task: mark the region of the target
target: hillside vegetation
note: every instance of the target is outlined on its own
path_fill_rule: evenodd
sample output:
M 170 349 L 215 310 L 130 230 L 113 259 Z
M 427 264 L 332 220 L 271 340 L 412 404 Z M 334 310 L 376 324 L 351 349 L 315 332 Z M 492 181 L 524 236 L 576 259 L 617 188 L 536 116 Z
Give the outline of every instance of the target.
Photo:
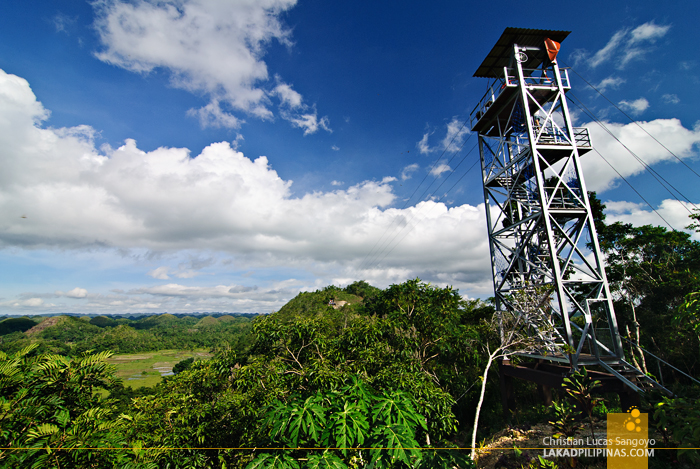
M 481 383 L 486 379 L 486 392 L 477 433 L 479 442 L 511 425 L 511 430 L 549 422 L 568 431 L 580 427 L 566 395 L 586 397 L 568 389 L 555 390 L 556 406 L 544 408 L 534 385 L 517 380 L 514 388 L 516 407 L 508 418 L 503 417 L 496 369 L 483 377 L 488 352 L 501 344 L 492 306 L 481 301 L 463 299 L 455 289 L 427 284 L 416 278 L 381 290 L 362 282 L 299 294 L 276 313 L 254 317 L 182 317 L 162 315 L 136 319 L 107 317 L 84 320 L 65 316 L 47 319 L 49 326 L 6 333 L 0 346 L 0 461 L 2 467 L 285 468 L 475 468 L 465 448 L 469 443 Z M 700 368 L 700 245 L 687 235 L 657 227 L 619 224 L 605 225 L 600 204 L 597 226 L 618 313 L 618 326 L 629 339 L 696 377 Z M 681 374 L 666 373 L 665 382 L 682 397 L 670 399 L 647 393 L 639 410 L 650 414 L 650 427 L 660 436 L 656 446 L 679 449 L 662 451 L 649 461 L 651 468 L 699 467 L 700 415 L 695 404 L 700 390 Z M 172 368 L 178 372 L 151 389 L 129 390 L 117 378 L 109 359 L 113 353 L 206 347 L 215 353 L 210 360 L 189 359 Z M 514 452 L 492 464 L 502 467 L 604 467 L 604 460 L 559 458 L 546 464 Z M 588 400 L 587 419 L 593 429 L 594 416 L 621 409 L 615 395 L 606 395 L 603 402 Z M 628 356 L 653 375 L 654 369 L 636 347 L 628 349 Z M 582 374 L 573 379 L 585 390 L 595 386 Z
M 77 355 L 88 350 L 99 352 L 108 351 L 115 353 L 133 353 L 171 349 L 195 350 L 200 349 L 220 350 L 226 348 L 242 351 L 251 345 L 252 316 L 222 316 L 223 320 L 212 316 L 197 317 L 189 316 L 180 317 L 170 314 L 161 314 L 135 319 L 116 317 L 97 316 L 92 318 L 67 316 L 58 316 L 45 318 L 38 323 L 28 318 L 6 319 L 0 323 L 0 350 L 11 353 L 33 344 L 37 347 L 35 353 L 57 353 L 69 356 Z

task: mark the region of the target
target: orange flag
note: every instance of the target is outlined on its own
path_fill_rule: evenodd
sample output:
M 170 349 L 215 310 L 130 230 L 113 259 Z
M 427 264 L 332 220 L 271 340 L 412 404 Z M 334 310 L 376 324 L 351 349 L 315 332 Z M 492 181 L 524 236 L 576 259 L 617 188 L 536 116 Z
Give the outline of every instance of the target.
M 548 55 L 550 61 L 554 61 L 560 49 L 560 43 L 559 43 L 548 38 L 545 39 L 545 44 Z

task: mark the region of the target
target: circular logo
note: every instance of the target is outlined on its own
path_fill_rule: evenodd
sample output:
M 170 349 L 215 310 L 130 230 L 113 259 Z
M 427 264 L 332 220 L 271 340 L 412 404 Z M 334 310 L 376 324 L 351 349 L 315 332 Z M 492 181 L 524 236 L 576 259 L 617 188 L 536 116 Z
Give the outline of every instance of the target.
M 640 417 L 641 413 L 637 408 L 633 408 L 629 411 L 631 418 L 625 419 L 625 428 L 629 431 L 633 431 L 640 432 L 642 428 L 637 425 L 641 423 Z
M 528 57 L 523 51 L 519 51 L 516 56 L 516 60 L 520 63 L 522 63 L 527 62 L 528 58 Z

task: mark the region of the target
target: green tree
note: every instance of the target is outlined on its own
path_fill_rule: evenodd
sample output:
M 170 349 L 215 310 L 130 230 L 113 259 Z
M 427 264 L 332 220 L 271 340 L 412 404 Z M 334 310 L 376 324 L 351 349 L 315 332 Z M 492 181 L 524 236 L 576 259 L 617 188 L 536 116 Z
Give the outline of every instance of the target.
M 685 333 L 673 319 L 689 293 L 700 291 L 700 243 L 693 241 L 687 232 L 669 231 L 662 227 L 648 225 L 638 226 L 617 222 L 606 226 L 602 212 L 604 205 L 598 203 L 596 225 L 600 245 L 607 262 L 606 272 L 615 303 L 619 328 L 635 345 L 633 359 L 640 369 L 648 372 L 640 346 L 649 349 L 669 362 L 678 364 L 695 363 L 695 358 L 699 352 L 698 336 Z M 692 218 L 697 220 L 698 212 Z
M 422 467 L 449 468 L 467 461 L 464 456 L 454 451 L 441 452 L 441 459 L 430 453 L 424 455 L 417 440 L 420 433 L 426 431 L 425 417 L 417 412 L 415 403 L 410 395 L 401 391 L 378 393 L 353 375 L 346 385 L 335 391 L 325 392 L 319 391 L 305 399 L 295 395 L 285 402 L 277 400 L 270 405 L 266 415 L 264 429 L 272 446 L 289 448 L 275 453 L 261 453 L 248 465 L 248 469 L 267 467 L 295 467 L 294 459 L 306 459 L 309 467 L 324 467 L 345 468 L 358 465 L 378 468 Z
M 589 419 L 591 437 L 595 440 L 593 421 L 593 412 L 598 403 L 602 402 L 603 398 L 593 396 L 594 389 L 601 386 L 601 382 L 597 380 L 593 380 L 589 377 L 586 369 L 582 367 L 582 370 L 576 371 L 564 379 L 562 385 L 566 393 L 570 395 L 579 405 L 581 409 L 585 412 Z
M 138 450 L 133 451 L 125 432 L 129 418 L 117 416 L 111 402 L 104 399 L 99 391 L 115 385 L 114 368 L 106 363 L 110 352 L 87 353 L 73 359 L 53 354 L 31 354 L 36 346 L 30 346 L 15 354 L 10 355 L 0 352 L 0 445 L 0 459 L 4 467 L 58 468 L 65 467 L 97 468 L 108 467 L 130 467 L 138 463 L 145 467 L 153 467 Z M 122 448 L 113 451 L 106 448 Z

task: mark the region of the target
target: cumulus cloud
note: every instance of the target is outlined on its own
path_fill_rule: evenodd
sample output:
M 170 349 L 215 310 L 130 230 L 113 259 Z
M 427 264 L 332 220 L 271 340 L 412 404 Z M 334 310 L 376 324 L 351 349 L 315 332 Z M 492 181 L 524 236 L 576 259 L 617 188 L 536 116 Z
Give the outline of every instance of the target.
M 310 273 L 326 285 L 338 279 L 362 278 L 380 285 L 416 276 L 431 281 L 449 281 L 459 287 L 490 288 L 483 208 L 466 205 L 451 208 L 431 201 L 403 209 L 392 208 L 396 198 L 391 183 L 397 179 L 389 176 L 379 181 L 364 181 L 347 188 L 292 196 L 291 181 L 282 180 L 263 155 L 252 160 L 226 142 L 210 144 L 196 156 L 184 148 L 160 148 L 146 153 L 131 139 L 116 149 L 94 147 L 94 130 L 86 126 L 62 129 L 43 128 L 41 122 L 49 115 L 23 79 L 0 71 L 0 165 L 0 212 L 26 214 L 28 218 L 0 217 L 0 247 L 42 249 L 143 250 L 163 253 L 190 250 L 227 255 L 250 270 L 283 266 Z M 124 311 L 167 304 L 150 297 L 182 289 L 162 288 L 100 297 L 90 294 L 90 302 L 110 309 L 113 302 L 121 302 Z M 160 261 L 147 272 L 152 277 L 165 280 L 169 277 L 190 278 L 204 267 L 195 262 L 169 266 Z M 375 262 L 363 265 L 362 260 L 387 230 L 399 219 L 402 231 Z M 409 165 L 403 174 L 413 171 Z
M 235 0 L 223 2 L 216 0 L 139 0 L 135 1 L 104 0 L 93 3 L 97 17 L 95 27 L 104 48 L 95 54 L 100 60 L 136 73 L 146 74 L 158 68 L 170 71 L 171 85 L 207 97 L 210 102 L 198 109 L 191 109 L 188 114 L 198 118 L 202 127 L 240 128 L 243 121 L 232 113 L 237 111 L 263 119 L 272 119 L 271 98 L 279 99 L 280 106 L 287 111 L 281 116 L 308 134 L 328 126 L 327 118 L 319 118 L 314 111 L 298 116 L 291 111 L 304 109 L 301 95 L 278 77 L 276 86 L 269 88 L 269 70 L 263 59 L 266 47 L 274 40 L 291 47 L 290 32 L 280 21 L 280 15 L 294 6 L 297 0 Z
M 447 164 L 443 163 L 435 165 L 430 171 L 430 174 L 436 177 L 440 176 L 444 173 L 452 170 L 452 168 Z
M 649 103 L 647 99 L 643 97 L 641 97 L 635 100 L 629 101 L 623 100 L 618 103 L 621 108 L 633 114 L 634 115 L 638 115 L 645 111 L 649 107 Z
M 400 176 L 401 180 L 404 181 L 409 179 L 412 177 L 412 173 L 418 170 L 421 167 L 416 163 L 412 164 L 405 167 L 403 169 Z
M 19 306 L 36 307 L 44 305 L 44 303 L 43 299 L 39 298 L 31 298 L 29 299 L 13 303 L 13 306 Z
M 86 298 L 87 296 L 87 289 L 77 287 L 67 292 L 66 292 L 65 296 L 71 298 Z
M 693 211 L 694 207 L 690 204 L 686 202 L 680 202 L 676 200 L 668 199 L 663 201 L 660 205 L 654 208 L 655 212 L 647 205 L 643 203 L 635 203 L 624 201 L 606 201 L 606 223 L 613 223 L 619 221 L 625 223 L 631 223 L 636 226 L 645 225 L 657 225 L 666 226 L 667 221 L 674 229 L 682 230 L 690 224 L 689 213 Z M 693 238 L 700 241 L 700 233 L 688 230 L 684 230 L 692 234 Z
M 273 90 L 272 94 L 279 97 L 282 105 L 287 106 L 292 109 L 298 108 L 302 106 L 303 97 L 297 92 L 293 90 L 291 86 L 285 83 L 279 83 Z
M 190 109 L 187 111 L 187 115 L 198 118 L 200 125 L 204 128 L 208 127 L 217 128 L 229 128 L 236 129 L 241 127 L 241 124 L 245 122 L 239 119 L 232 114 L 223 110 L 222 110 L 219 99 L 213 98 L 208 104 L 198 109 Z
M 678 119 L 657 119 L 649 122 L 638 122 L 627 124 L 604 122 L 608 130 L 638 156 L 650 166 L 663 161 L 676 162 L 675 158 L 649 135 L 653 136 L 680 158 L 689 158 L 697 154 L 697 149 L 700 144 L 700 126 L 690 129 L 685 128 Z M 643 172 L 645 168 L 618 142 L 596 123 L 583 124 L 590 130 L 593 147 L 609 161 L 625 178 Z M 614 187 L 619 183 L 619 177 L 594 151 L 583 155 L 581 160 L 588 188 L 601 192 Z
M 641 59 L 653 50 L 657 40 L 665 36 L 670 29 L 671 25 L 658 25 L 651 21 L 633 28 L 624 28 L 614 33 L 604 47 L 591 55 L 587 51 L 579 49 L 572 54 L 575 64 L 583 62 L 594 69 L 607 61 L 615 61 L 619 69 L 623 68 L 632 61 Z
M 257 287 L 249 287 L 238 285 L 220 285 L 213 287 L 186 286 L 177 284 L 167 284 L 151 287 L 147 287 L 133 290 L 129 293 L 134 293 L 141 294 L 145 293 L 150 295 L 159 296 L 187 297 L 191 299 L 202 298 L 232 297 L 257 290 Z
M 148 272 L 147 275 L 148 275 L 156 279 L 160 279 L 162 280 L 169 279 L 168 272 L 169 268 L 166 266 L 162 266 Z

